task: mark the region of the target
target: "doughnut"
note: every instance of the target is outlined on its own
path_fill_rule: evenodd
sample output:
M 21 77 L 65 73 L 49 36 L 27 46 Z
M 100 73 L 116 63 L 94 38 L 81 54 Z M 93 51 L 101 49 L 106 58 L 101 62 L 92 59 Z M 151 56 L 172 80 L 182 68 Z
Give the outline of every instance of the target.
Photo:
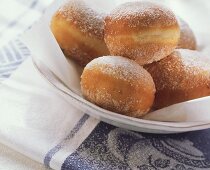
M 104 38 L 111 55 L 123 56 L 136 61 L 138 64 L 143 65 L 158 61 L 172 53 L 177 46 L 179 39 L 180 35 L 180 31 L 178 22 L 173 12 L 165 7 L 155 3 L 143 1 L 138 1 L 136 2 L 128 2 L 119 6 L 112 11 L 105 19 L 105 23 Z
M 185 49 L 196 50 L 197 46 L 196 48 L 196 39 L 193 32 L 189 26 L 183 19 L 179 18 L 178 21 L 179 21 L 180 29 L 180 39 L 178 44 L 177 49 Z
M 199 52 L 191 50 L 185 49 L 176 49 L 172 54 L 158 62 L 153 63 L 145 66 L 146 70 L 151 74 L 155 83 L 156 89 L 156 95 L 154 103 L 154 108 L 159 109 L 174 104 L 194 99 L 204 97 L 210 95 L 210 61 Z
M 150 109 L 153 103 L 155 95 L 155 86 L 152 78 L 150 74 L 141 66 L 132 60 L 123 57 L 117 56 L 107 56 L 103 57 L 100 57 L 93 60 L 89 63 L 85 67 L 81 77 L 81 90 L 84 97 L 89 101 L 105 109 L 125 115 L 133 117 L 140 117 L 146 114 Z
M 57 41 L 64 53 L 66 57 L 75 60 L 79 65 L 84 66 L 93 59 L 97 57 L 110 54 L 104 41 L 104 22 L 105 14 L 99 12 L 93 8 L 91 8 L 87 1 L 79 0 L 70 0 L 65 4 L 56 12 L 52 18 L 51 25 L 51 29 Z

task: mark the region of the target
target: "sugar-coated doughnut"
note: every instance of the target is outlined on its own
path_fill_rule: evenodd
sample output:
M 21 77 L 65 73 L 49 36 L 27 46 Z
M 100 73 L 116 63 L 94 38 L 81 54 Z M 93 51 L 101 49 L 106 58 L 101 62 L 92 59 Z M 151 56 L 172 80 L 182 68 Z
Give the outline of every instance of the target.
M 180 49 L 185 49 L 196 50 L 197 46 L 196 48 L 197 44 L 196 46 L 196 39 L 193 32 L 187 23 L 183 19 L 179 18 L 178 21 L 179 21 L 180 29 L 180 38 L 177 48 Z
M 153 63 L 145 67 L 149 72 L 152 76 L 154 80 L 156 88 L 156 95 L 154 104 L 154 108 L 159 109 L 173 104 L 182 102 L 210 95 L 210 64 L 209 60 L 200 53 L 196 51 L 185 49 L 178 49 L 180 50 L 175 50 L 172 54 L 158 62 Z
M 153 103 L 155 94 L 155 86 L 153 80 L 151 76 L 143 67 L 139 65 L 135 62 L 129 59 L 123 57 L 115 56 L 107 56 L 103 57 L 100 57 L 93 60 L 85 67 L 83 73 L 81 77 L 81 89 L 84 97 L 91 102 L 99 106 L 108 110 L 113 111 L 125 115 L 133 117 L 140 117 L 146 114 L 150 109 Z
M 110 54 L 104 41 L 104 19 L 105 15 L 99 12 L 92 8 L 88 5 L 88 1 L 80 0 L 70 0 L 59 9 L 55 14 L 52 19 L 51 24 L 51 28 L 54 35 L 65 55 L 69 58 L 73 59 L 82 66 L 84 66 L 93 59 L 97 57 Z
M 105 33 L 104 38 L 111 55 L 117 55 L 129 58 L 134 60 L 141 65 L 147 64 L 152 62 L 157 61 L 169 55 L 177 46 L 179 39 L 180 35 L 180 31 L 178 22 L 173 12 L 165 7 L 161 5 L 155 3 L 143 1 L 139 1 L 135 2 L 128 2 L 119 6 L 110 13 L 105 19 Z

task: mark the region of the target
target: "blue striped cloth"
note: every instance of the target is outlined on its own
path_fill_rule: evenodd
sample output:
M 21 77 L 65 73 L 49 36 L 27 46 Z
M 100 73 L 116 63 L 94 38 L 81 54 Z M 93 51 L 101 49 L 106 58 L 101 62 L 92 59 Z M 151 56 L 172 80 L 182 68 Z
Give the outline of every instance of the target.
M 206 130 L 181 134 L 167 135 L 160 135 L 140 133 L 133 132 L 118 128 L 102 122 L 98 122 L 89 135 L 73 153 L 67 155 L 61 162 L 61 170 L 84 169 L 88 170 L 97 169 L 128 169 L 151 170 L 205 170 L 210 169 L 210 130 Z M 2 81 L 9 77 L 14 70 L 27 58 L 30 57 L 30 52 L 24 44 L 20 40 L 16 39 L 17 40 L 9 41 L 7 44 L 0 47 L 0 81 Z M 30 11 L 37 11 L 41 13 L 45 6 L 44 1 L 32 0 L 20 0 L 12 1 L 2 0 L 5 4 L 10 1 L 22 5 L 26 6 L 18 17 L 10 21 L 6 21 L 4 29 L 0 29 L 1 33 L 0 34 L 1 41 L 4 41 L 3 34 L 8 34 L 12 33 L 14 29 L 19 28 L 24 30 L 31 25 L 30 21 L 27 26 L 25 25 L 21 28 L 21 22 L 21 17 L 25 17 L 26 15 L 30 15 Z M 43 162 L 47 167 L 51 167 L 51 163 L 55 156 L 62 148 L 66 147 L 75 136 L 75 135 L 79 133 L 86 123 L 92 118 L 85 114 L 80 119 L 66 137 L 66 138 L 59 142 L 46 153 Z M 0 16 L 0 20 L 1 26 L 5 19 L 5 16 Z M 20 33 L 17 30 L 16 35 Z M 35 16 L 38 18 L 39 15 Z
M 1 0 L 0 5 L 0 61 L 0 81 L 5 80 L 3 79 L 8 78 L 11 73 L 16 69 L 18 65 L 22 63 L 30 54 L 29 50 L 26 47 L 18 38 L 14 38 L 16 37 L 30 27 L 42 14 L 44 10 L 53 0 Z
M 0 81 L 2 81 L 10 76 L 13 71 L 28 57 L 30 56 L 30 52 L 26 46 L 19 40 L 17 38 L 17 40 L 9 42 L 8 45 L 4 45 L 0 50 Z

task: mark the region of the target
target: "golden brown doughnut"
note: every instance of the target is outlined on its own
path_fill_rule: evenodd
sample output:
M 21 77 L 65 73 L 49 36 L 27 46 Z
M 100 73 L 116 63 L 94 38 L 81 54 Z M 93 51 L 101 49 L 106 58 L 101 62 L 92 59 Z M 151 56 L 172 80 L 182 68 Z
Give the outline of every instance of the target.
M 138 1 L 136 2 L 129 2 L 121 5 L 112 11 L 105 19 L 105 41 L 109 50 L 112 55 L 117 55 L 129 58 L 134 60 L 141 65 L 147 64 L 152 62 L 157 61 L 169 55 L 177 46 L 180 35 L 180 31 L 177 19 L 176 18 L 172 11 L 158 4 L 150 2 L 142 1 Z
M 83 66 L 84 66 L 93 59 L 97 57 L 109 54 L 108 50 L 104 41 L 104 14 L 100 14 L 95 10 L 89 6 L 87 1 L 79 0 L 70 0 L 56 12 L 52 19 L 51 24 L 51 28 L 54 35 L 65 55 L 69 58 L 74 59 L 78 63 Z
M 91 61 L 84 69 L 83 73 L 81 77 L 81 89 L 84 97 L 91 102 L 99 106 L 108 110 L 113 111 L 125 115 L 135 117 L 140 117 L 146 114 L 150 109 L 153 103 L 155 94 L 155 86 L 153 80 L 151 76 L 143 67 L 139 65 L 135 62 L 129 59 L 123 57 L 115 56 L 107 56 L 103 57 L 100 57 Z
M 154 108 L 159 109 L 173 104 L 182 102 L 210 95 L 210 63 L 208 59 L 203 56 L 200 52 L 184 49 L 178 49 L 180 50 L 175 50 L 172 54 L 158 62 L 153 63 L 145 67 L 149 72 L 152 76 L 154 80 L 156 88 L 156 95 L 154 104 Z
M 197 44 L 196 46 L 196 39 L 193 32 L 189 26 L 183 19 L 179 18 L 178 20 L 179 22 L 181 34 L 180 32 L 180 39 L 178 44 L 177 49 L 185 49 L 196 50 L 197 46 L 196 48 Z

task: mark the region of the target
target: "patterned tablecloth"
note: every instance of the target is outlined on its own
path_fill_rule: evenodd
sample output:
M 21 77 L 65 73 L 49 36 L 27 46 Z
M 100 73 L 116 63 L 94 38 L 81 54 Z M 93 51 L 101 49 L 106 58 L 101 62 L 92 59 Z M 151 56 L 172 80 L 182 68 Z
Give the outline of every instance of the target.
M 65 159 L 61 160 L 61 169 L 65 170 L 70 169 L 129 169 L 152 170 L 157 170 L 161 169 L 168 170 L 204 170 L 210 169 L 210 130 L 206 130 L 181 134 L 165 135 L 138 133 L 115 127 L 111 125 L 101 122 L 99 122 L 77 148 L 74 152 L 66 156 Z M 8 41 L 14 35 L 16 35 L 24 30 L 40 17 L 41 13 L 46 6 L 50 3 L 50 1 L 26 0 L 2 0 L 0 3 L 4 3 L 4 7 L 0 4 L 0 37 L 1 41 L 0 58 L 0 80 L 3 81 L 8 78 L 11 74 L 26 58 L 30 58 L 30 52 L 26 46 L 18 39 L 12 41 Z M 51 167 L 50 162 L 54 159 L 54 155 L 64 148 L 71 144 L 71 140 L 76 136 L 91 118 L 85 114 L 79 119 L 77 123 L 64 139 L 56 144 L 47 152 L 43 160 L 46 167 Z M 2 12 L 6 6 L 11 10 L 17 11 L 17 15 L 6 15 Z

